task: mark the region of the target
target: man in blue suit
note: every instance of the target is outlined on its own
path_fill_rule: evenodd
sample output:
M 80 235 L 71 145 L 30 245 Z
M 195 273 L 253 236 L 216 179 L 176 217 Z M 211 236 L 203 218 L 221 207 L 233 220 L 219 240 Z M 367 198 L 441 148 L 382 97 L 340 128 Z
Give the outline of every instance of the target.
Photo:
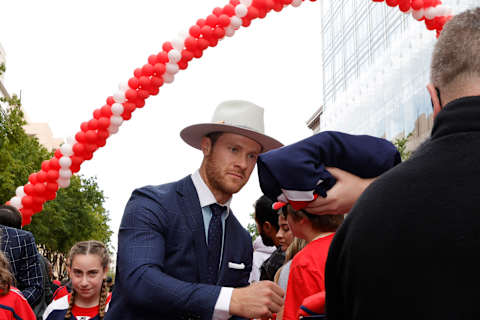
M 232 195 L 240 190 L 247 182 L 254 167 L 259 153 L 282 146 L 277 140 L 264 135 L 263 109 L 248 101 L 227 101 L 218 106 L 211 122 L 189 126 L 180 133 L 184 141 L 203 152 L 204 157 L 199 170 L 179 181 L 158 186 L 147 186 L 134 191 L 126 207 L 119 231 L 119 244 L 117 260 L 116 285 L 106 319 L 198 319 L 205 320 L 235 317 L 253 318 L 268 317 L 283 305 L 283 290 L 271 281 L 258 282 L 248 286 L 249 275 L 251 271 L 253 251 L 251 238 L 246 230 L 242 227 L 229 208 Z

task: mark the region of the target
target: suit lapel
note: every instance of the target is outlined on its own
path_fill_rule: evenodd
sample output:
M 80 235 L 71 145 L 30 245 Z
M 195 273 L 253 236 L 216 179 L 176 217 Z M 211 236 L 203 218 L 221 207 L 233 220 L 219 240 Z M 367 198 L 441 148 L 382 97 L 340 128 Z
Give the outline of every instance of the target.
M 201 283 L 207 282 L 207 265 L 208 251 L 206 243 L 205 232 L 202 212 L 199 201 L 198 195 L 191 179 L 188 175 L 187 177 L 180 181 L 177 192 L 180 196 L 180 207 L 183 214 L 185 215 L 188 226 L 192 232 L 194 241 L 194 249 L 197 260 L 195 262 L 197 266 L 197 277 Z

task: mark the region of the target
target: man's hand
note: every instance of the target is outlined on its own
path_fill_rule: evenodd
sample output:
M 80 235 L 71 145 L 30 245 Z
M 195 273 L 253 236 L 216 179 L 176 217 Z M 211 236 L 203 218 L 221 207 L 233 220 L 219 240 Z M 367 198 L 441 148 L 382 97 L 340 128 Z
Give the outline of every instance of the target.
M 341 169 L 330 167 L 325 168 L 337 179 L 336 183 L 331 189 L 327 191 L 327 198 L 320 197 L 308 204 L 304 209 L 309 213 L 321 215 L 326 214 L 344 214 L 349 212 L 357 200 L 363 192 L 376 178 L 366 179 L 361 178 Z
M 284 291 L 276 284 L 270 281 L 262 281 L 256 282 L 247 287 L 234 289 L 232 295 L 230 305 L 230 314 L 246 318 L 268 318 L 272 316 L 272 314 L 278 312 L 283 304 Z

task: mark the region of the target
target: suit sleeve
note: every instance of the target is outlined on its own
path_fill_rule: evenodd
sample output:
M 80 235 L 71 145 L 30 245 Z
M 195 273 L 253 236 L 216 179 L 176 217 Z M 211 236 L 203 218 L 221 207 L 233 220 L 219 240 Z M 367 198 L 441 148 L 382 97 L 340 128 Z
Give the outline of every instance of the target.
M 15 276 L 20 290 L 31 306 L 34 306 L 43 293 L 43 279 L 39 260 L 39 256 L 33 235 L 29 232 L 25 232 L 25 236 L 18 239 L 24 242 L 19 244 L 23 248 L 22 255 L 22 263 L 17 264 L 17 273 Z
M 199 315 L 203 318 L 211 318 L 221 287 L 212 285 L 185 282 L 170 276 L 163 271 L 166 252 L 165 238 L 168 231 L 168 218 L 165 209 L 155 200 L 144 194 L 135 191 L 126 207 L 119 232 L 118 267 L 121 286 L 128 298 L 129 303 L 134 307 L 158 312 L 160 307 L 164 314 L 189 313 Z

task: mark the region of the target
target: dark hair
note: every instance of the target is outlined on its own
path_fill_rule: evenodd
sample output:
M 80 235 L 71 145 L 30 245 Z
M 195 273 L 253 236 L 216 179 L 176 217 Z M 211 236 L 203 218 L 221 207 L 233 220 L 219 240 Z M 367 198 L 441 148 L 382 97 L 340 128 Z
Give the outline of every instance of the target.
M 255 220 L 261 225 L 266 222 L 269 222 L 277 231 L 279 228 L 277 211 L 272 208 L 273 201 L 264 195 L 262 195 L 255 203 L 254 208 L 255 206 Z
M 292 206 L 288 204 L 282 208 L 282 214 L 285 218 L 290 214 L 294 220 L 297 221 L 303 218 L 307 218 L 312 224 L 312 226 L 315 230 L 323 232 L 333 232 L 337 230 L 339 226 L 343 223 L 344 219 L 344 215 L 317 215 L 311 214 L 302 209 L 298 211 L 294 210 Z
M 18 210 L 18 209 L 10 205 L 0 205 L 0 224 L 6 226 L 14 228 L 20 229 L 22 224 L 22 218 L 21 214 Z
M 10 289 L 14 284 L 14 278 L 13 276 L 9 270 L 9 262 L 8 260 L 2 251 L 0 251 L 0 297 L 9 293 Z
M 224 132 L 216 131 L 217 132 L 212 132 L 207 134 L 206 137 L 208 137 L 211 141 L 211 146 L 213 147 L 217 141 Z

